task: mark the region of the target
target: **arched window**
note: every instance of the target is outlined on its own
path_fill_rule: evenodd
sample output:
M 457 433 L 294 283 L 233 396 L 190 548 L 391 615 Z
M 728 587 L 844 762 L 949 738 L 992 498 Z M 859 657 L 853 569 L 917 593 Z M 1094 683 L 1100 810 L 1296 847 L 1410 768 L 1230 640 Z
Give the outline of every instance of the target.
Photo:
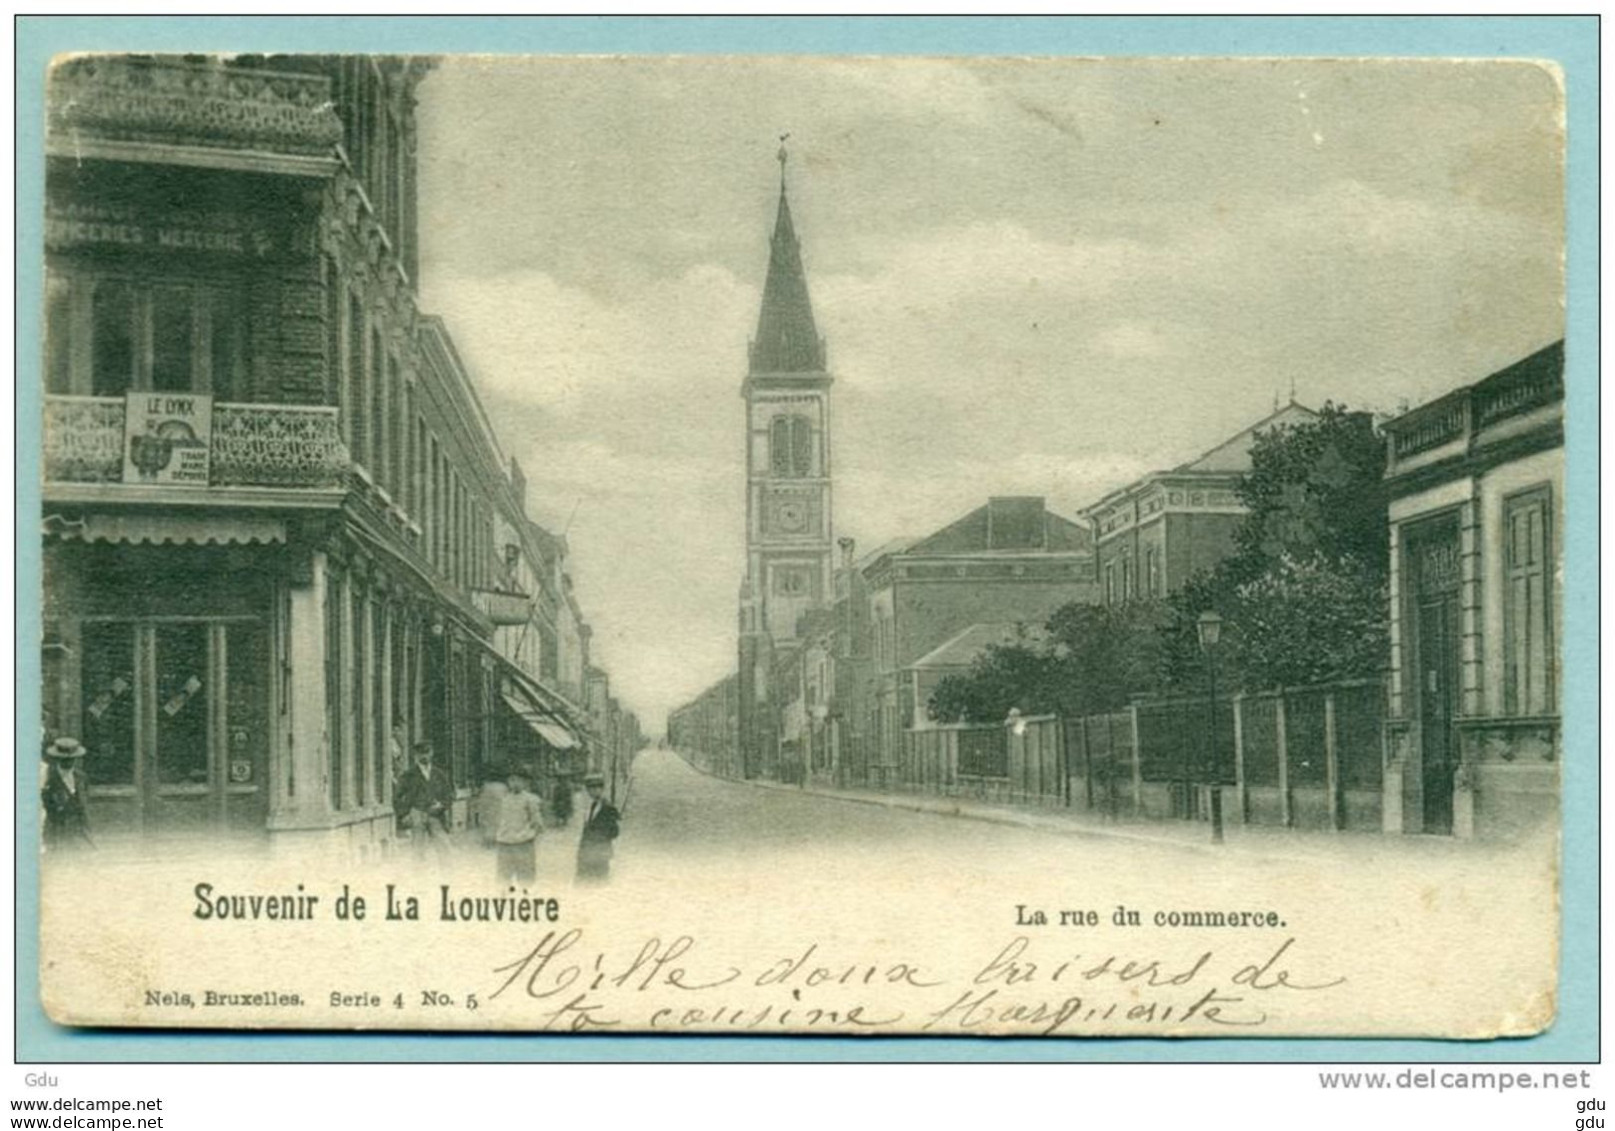
M 804 477 L 812 473 L 812 433 L 810 421 L 803 415 L 782 415 L 774 418 L 770 426 L 770 465 L 772 474 L 778 477 Z

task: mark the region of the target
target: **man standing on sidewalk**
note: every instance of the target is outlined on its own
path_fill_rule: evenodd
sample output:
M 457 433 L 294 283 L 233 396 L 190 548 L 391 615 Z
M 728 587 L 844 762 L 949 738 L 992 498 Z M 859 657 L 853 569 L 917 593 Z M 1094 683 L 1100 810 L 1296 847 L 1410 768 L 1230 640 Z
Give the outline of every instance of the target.
M 496 851 L 496 878 L 499 883 L 529 884 L 536 878 L 536 838 L 542 830 L 542 802 L 530 789 L 530 775 L 521 767 L 513 767 L 508 774 L 506 790 L 499 799 L 493 837 Z
M 604 798 L 604 776 L 599 773 L 590 773 L 583 779 L 590 800 L 587 809 L 578 852 L 576 877 L 578 882 L 585 884 L 602 883 L 608 878 L 613 851 L 613 843 L 619 832 L 619 814 L 617 809 Z

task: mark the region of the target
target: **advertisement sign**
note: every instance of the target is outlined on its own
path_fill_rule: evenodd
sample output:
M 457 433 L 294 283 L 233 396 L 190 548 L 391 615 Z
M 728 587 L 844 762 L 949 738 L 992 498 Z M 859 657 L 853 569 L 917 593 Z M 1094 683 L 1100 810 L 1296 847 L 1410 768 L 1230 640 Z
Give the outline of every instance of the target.
M 123 482 L 129 483 L 201 486 L 208 486 L 212 399 L 208 394 L 143 391 L 126 394 Z

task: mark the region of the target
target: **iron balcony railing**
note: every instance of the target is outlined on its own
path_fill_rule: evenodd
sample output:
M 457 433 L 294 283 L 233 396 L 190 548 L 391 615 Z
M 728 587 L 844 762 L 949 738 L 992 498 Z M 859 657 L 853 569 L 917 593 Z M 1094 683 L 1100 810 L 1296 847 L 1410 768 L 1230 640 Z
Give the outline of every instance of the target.
M 341 436 L 337 407 L 332 406 L 221 403 L 213 405 L 209 453 L 208 487 L 261 487 L 307 489 L 340 489 L 346 487 L 350 458 Z M 44 407 L 44 479 L 47 484 L 118 484 L 124 480 L 125 403 L 124 398 L 48 395 Z
M 53 66 L 49 80 L 49 128 L 52 142 L 67 144 L 87 140 L 173 144 L 218 149 L 241 149 L 308 156 L 328 156 L 343 134 L 334 106 L 331 80 L 322 75 L 248 67 L 218 59 L 193 59 L 169 56 L 86 55 L 68 59 Z
M 1387 423 L 1392 471 L 1402 461 L 1462 439 L 1473 444 L 1479 434 L 1508 420 L 1564 400 L 1563 343 L 1557 343 L 1475 384 L 1455 391 Z

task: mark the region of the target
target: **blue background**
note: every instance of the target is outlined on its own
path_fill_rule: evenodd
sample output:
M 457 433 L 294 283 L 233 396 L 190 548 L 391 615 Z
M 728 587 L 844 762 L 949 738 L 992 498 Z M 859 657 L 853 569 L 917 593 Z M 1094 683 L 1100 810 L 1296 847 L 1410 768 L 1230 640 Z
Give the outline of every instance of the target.
M 1594 1061 L 1598 1059 L 1598 805 L 1597 650 L 1598 18 L 1578 17 L 1201 17 L 1013 18 L 697 17 L 441 18 L 22 17 L 17 22 L 17 587 L 16 1056 L 21 1062 L 140 1061 L 920 1060 L 925 1061 Z M 56 1027 L 40 1009 L 38 986 L 38 817 L 34 782 L 39 711 L 40 455 L 44 72 L 52 54 L 84 50 L 129 51 L 878 54 L 1447 56 L 1540 58 L 1558 61 L 1566 77 L 1568 142 L 1565 675 L 1563 932 L 1558 1020 L 1547 1033 L 1531 1039 L 1470 1042 L 1415 1040 L 1193 1040 L 636 1037 L 507 1035 L 243 1034 L 83 1031 Z

